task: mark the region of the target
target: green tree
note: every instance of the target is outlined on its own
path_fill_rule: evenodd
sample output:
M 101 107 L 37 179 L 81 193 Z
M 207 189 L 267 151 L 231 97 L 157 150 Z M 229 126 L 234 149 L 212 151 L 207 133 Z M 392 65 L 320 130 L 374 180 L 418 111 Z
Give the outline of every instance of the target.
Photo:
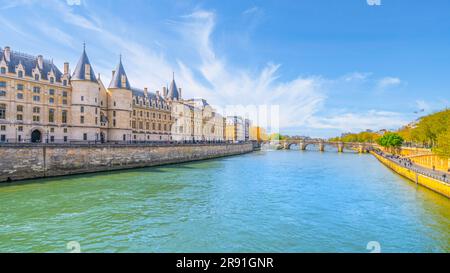
M 269 139 L 273 141 L 282 140 L 283 140 L 286 138 L 282 136 L 282 135 L 278 133 L 274 133 L 270 135 Z
M 450 158 L 450 130 L 445 131 L 447 132 L 441 134 L 437 137 L 437 141 L 436 146 L 437 147 L 433 148 L 433 152 L 442 157 Z
M 402 145 L 404 141 L 404 140 L 399 134 L 395 133 L 386 133 L 377 141 L 379 145 L 383 147 L 388 149 L 390 152 L 394 153 L 398 151 L 398 150 Z

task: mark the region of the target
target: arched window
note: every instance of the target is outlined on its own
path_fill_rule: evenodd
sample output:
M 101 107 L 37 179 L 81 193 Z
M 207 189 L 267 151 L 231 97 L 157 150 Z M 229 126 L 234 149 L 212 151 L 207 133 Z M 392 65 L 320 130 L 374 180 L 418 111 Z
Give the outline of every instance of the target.
M 6 104 L 0 104 L 0 119 L 6 119 Z

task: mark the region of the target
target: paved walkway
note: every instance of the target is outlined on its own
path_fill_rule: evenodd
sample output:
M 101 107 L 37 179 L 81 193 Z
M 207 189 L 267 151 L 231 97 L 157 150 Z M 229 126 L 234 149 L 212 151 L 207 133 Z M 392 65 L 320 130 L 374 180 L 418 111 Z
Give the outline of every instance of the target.
M 420 166 L 414 163 L 409 159 L 394 155 L 387 154 L 380 151 L 374 151 L 374 152 L 383 157 L 401 166 L 418 173 L 435 179 L 450 184 L 450 174 L 445 172 L 436 170 L 434 171 L 430 169 Z

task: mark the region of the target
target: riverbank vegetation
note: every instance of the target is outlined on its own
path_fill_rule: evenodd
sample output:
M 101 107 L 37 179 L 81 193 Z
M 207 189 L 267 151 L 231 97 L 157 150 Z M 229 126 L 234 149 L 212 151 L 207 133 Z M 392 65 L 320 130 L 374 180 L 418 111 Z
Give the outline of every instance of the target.
M 382 147 L 381 143 L 388 145 L 388 142 L 395 141 L 389 144 L 397 143 L 401 137 L 403 143 L 409 146 L 431 148 L 433 152 L 440 156 L 450 158 L 450 110 L 446 109 L 420 118 L 416 121 L 397 130 L 392 132 L 384 131 L 373 133 L 375 132 L 364 132 L 352 134 L 346 134 L 329 140 L 333 141 L 354 142 L 379 143 Z M 394 133 L 400 138 L 398 138 L 388 134 Z

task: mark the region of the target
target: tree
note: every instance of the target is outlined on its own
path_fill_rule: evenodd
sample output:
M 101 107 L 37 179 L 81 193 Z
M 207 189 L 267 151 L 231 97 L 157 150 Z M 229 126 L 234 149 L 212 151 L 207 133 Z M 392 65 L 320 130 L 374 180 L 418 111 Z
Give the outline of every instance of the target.
M 385 148 L 394 153 L 401 147 L 404 141 L 404 140 L 399 134 L 395 133 L 387 133 L 384 135 L 377 141 L 379 145 Z
M 450 130 L 448 130 L 444 133 L 440 134 L 437 138 L 437 144 L 435 148 L 433 148 L 433 152 L 442 157 L 450 158 Z
M 273 141 L 277 141 L 286 139 L 280 134 L 278 133 L 274 133 L 270 135 L 269 139 Z

